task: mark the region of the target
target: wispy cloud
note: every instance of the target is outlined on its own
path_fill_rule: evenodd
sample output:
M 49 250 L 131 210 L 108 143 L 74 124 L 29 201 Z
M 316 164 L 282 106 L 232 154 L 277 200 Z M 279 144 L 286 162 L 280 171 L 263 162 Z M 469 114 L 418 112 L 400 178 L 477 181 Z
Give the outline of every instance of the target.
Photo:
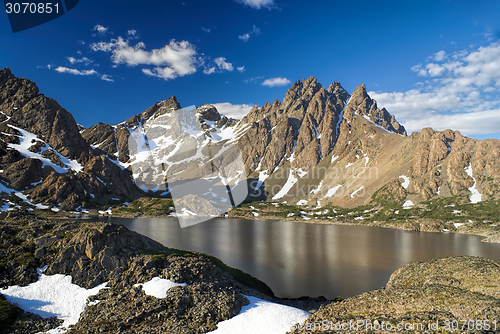
M 210 33 L 211 31 L 211 29 L 207 28 L 206 28 L 202 26 L 201 29 L 203 31 L 207 33 Z
M 228 62 L 225 57 L 220 57 L 216 58 L 212 61 L 208 61 L 206 65 L 205 60 L 202 61 L 205 68 L 204 67 L 203 74 L 221 73 L 225 71 L 233 71 L 234 67 L 232 63 Z M 244 71 L 244 66 L 241 67 L 237 67 L 238 71 L 243 72 L 239 69 L 243 68 Z
M 67 57 L 67 59 L 71 64 L 75 64 L 82 63 L 86 65 L 88 65 L 93 62 L 92 60 L 86 57 L 83 57 L 79 59 L 72 57 Z
M 417 88 L 403 92 L 369 92 L 381 107 L 385 107 L 399 119 L 404 121 L 404 125 L 410 132 L 419 131 L 423 127 L 432 127 L 438 130 L 453 128 L 459 130 L 467 135 L 494 133 L 499 132 L 500 126 L 500 43 L 496 42 L 474 50 L 466 50 L 447 55 L 444 51 L 438 52 L 429 57 L 426 62 L 412 67 L 412 71 L 426 80 L 418 84 Z
M 239 35 L 238 38 L 244 42 L 247 42 L 251 37 L 255 35 L 259 35 L 261 30 L 254 25 L 252 31 L 244 34 L 243 35 Z
M 67 73 L 75 75 L 84 75 L 84 76 L 97 74 L 97 72 L 93 69 L 89 70 L 85 70 L 81 71 L 76 69 L 69 68 L 61 66 L 58 67 L 54 70 L 60 73 Z
M 103 75 L 93 69 L 87 70 L 80 70 L 72 68 L 62 67 L 64 66 L 59 66 L 54 69 L 54 70 L 60 73 L 66 73 L 74 75 L 83 76 L 89 76 L 94 75 L 98 76 L 101 80 L 112 82 L 114 82 L 114 81 L 110 75 L 104 74 Z M 53 67 L 49 65 L 46 67 L 50 69 Z
M 213 104 L 217 109 L 220 113 L 228 117 L 237 118 L 235 119 L 240 119 L 247 115 L 250 110 L 251 110 L 253 106 L 248 104 L 232 104 L 228 102 L 225 102 L 221 103 L 217 103 Z
M 203 72 L 208 75 L 213 73 L 217 70 L 216 69 L 214 65 L 213 67 L 205 68 Z
M 238 2 L 248 6 L 255 9 L 266 8 L 271 8 L 274 4 L 274 0 L 235 0 Z
M 245 72 L 245 66 L 240 66 L 242 67 L 237 67 L 237 70 L 242 73 Z
M 108 31 L 110 29 L 99 24 L 95 25 L 97 26 L 94 26 L 93 30 L 96 31 L 97 31 L 97 33 L 101 35 L 105 35 Z
M 127 30 L 127 34 L 130 40 L 131 39 L 135 39 L 139 38 L 139 35 L 135 29 L 130 29 L 132 30 Z
M 280 77 L 277 77 L 273 78 L 267 79 L 260 85 L 271 87 L 275 87 L 287 85 L 291 83 L 291 82 L 289 79 Z
M 261 76 L 258 76 L 256 77 L 252 77 L 244 80 L 245 83 L 249 83 L 254 82 L 263 78 L 265 77 Z

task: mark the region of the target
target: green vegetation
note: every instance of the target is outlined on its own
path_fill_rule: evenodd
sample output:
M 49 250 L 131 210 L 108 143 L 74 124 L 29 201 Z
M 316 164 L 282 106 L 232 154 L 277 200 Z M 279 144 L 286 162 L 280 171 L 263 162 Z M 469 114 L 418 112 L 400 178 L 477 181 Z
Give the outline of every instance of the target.
M 0 294 L 0 333 L 5 332 L 3 331 L 12 324 L 17 316 L 18 310 L 15 304 L 14 305 L 8 302 L 3 295 Z
M 274 296 L 272 289 L 268 285 L 254 277 L 236 268 L 231 267 L 227 265 L 219 259 L 211 255 L 202 253 L 192 252 L 176 249 L 166 247 L 158 251 L 152 252 L 147 253 L 152 256 L 153 261 L 155 261 L 158 265 L 162 265 L 167 258 L 172 256 L 191 257 L 200 254 L 207 258 L 216 266 L 222 270 L 228 273 L 235 279 L 239 282 L 243 284 L 256 289 L 261 292 Z
M 119 212 L 128 213 L 151 213 L 169 215 L 173 210 L 174 204 L 172 199 L 160 198 L 142 198 L 134 201 L 125 207 L 120 207 L 124 204 L 122 203 L 115 205 L 116 209 L 113 210 L 114 213 L 121 213 Z M 105 210 L 110 207 L 108 206 L 102 208 Z
M 468 198 L 461 196 L 455 196 L 444 198 L 437 198 L 421 203 L 417 206 L 406 208 L 402 208 L 402 201 L 396 201 L 392 198 L 385 196 L 384 187 L 372 195 L 372 205 L 364 205 L 352 208 L 345 208 L 329 205 L 314 209 L 275 202 L 251 202 L 243 204 L 231 212 L 231 216 L 253 217 L 252 211 L 259 213 L 259 217 L 265 217 L 279 219 L 290 217 L 294 219 L 301 219 L 334 220 L 351 223 L 388 222 L 392 224 L 405 223 L 403 224 L 413 223 L 418 224 L 419 219 L 432 220 L 439 222 L 466 223 L 472 226 L 484 226 L 498 221 L 500 216 L 500 200 L 488 200 L 473 204 L 468 202 Z M 492 225 L 492 229 L 500 228 Z
M 272 290 L 268 285 L 254 277 L 236 268 L 228 266 L 219 259 L 215 257 L 210 255 L 204 254 L 204 256 L 208 257 L 212 262 L 215 265 L 219 268 L 227 272 L 235 279 L 239 282 L 255 289 L 261 292 L 269 295 L 274 296 L 274 292 Z

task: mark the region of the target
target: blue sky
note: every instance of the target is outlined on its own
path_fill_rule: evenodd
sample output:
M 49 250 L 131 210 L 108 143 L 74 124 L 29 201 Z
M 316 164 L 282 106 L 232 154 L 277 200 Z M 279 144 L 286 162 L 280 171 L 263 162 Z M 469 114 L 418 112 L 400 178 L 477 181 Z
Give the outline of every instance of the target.
M 45 95 L 52 97 L 73 114 L 77 122 L 87 127 L 99 121 L 116 124 L 144 110 L 156 102 L 175 95 L 183 106 L 217 103 L 223 113 L 236 116 L 248 111 L 249 106 L 283 98 L 292 82 L 315 75 L 324 86 L 338 80 L 350 93 L 362 82 L 381 107 L 385 107 L 412 132 L 426 126 L 438 129 L 453 128 L 473 138 L 500 138 L 500 19 L 500 2 L 495 0 L 455 1 L 424 0 L 372 1 L 227 0 L 107 1 L 82 0 L 74 9 L 56 20 L 25 31 L 12 34 L 6 14 L 0 14 L 0 33 L 2 44 L 0 67 L 10 67 L 14 74 L 35 81 Z

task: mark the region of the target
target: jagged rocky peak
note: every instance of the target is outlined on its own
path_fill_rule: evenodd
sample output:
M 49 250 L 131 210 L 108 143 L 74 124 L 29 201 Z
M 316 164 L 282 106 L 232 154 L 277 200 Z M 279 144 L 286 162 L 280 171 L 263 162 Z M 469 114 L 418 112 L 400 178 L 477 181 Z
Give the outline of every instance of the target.
M 141 115 L 144 120 L 148 120 L 152 115 L 158 116 L 181 108 L 181 106 L 177 101 L 176 96 L 172 96 L 166 100 L 162 100 L 162 101 L 156 103 L 141 114 Z
M 331 101 L 338 105 L 342 103 L 342 107 L 347 102 L 350 97 L 350 94 L 341 86 L 340 82 L 332 82 L 326 91 L 328 96 Z
M 218 121 L 222 118 L 215 106 L 209 104 L 205 104 L 197 108 L 197 112 L 199 115 L 199 117 L 205 120 L 210 121 Z
M 344 116 L 349 121 L 353 119 L 355 115 L 360 115 L 369 120 L 373 123 L 385 129 L 385 130 L 406 136 L 407 134 L 405 128 L 398 122 L 394 116 L 388 112 L 385 108 L 379 109 L 375 100 L 371 99 L 367 92 L 364 84 L 360 84 L 353 93 L 346 108 L 346 112 Z
M 90 149 L 79 133 L 79 129 L 72 115 L 63 108 L 53 99 L 45 97 L 43 94 L 39 94 L 39 90 L 35 83 L 27 79 L 19 78 L 12 74 L 9 68 L 0 69 L 0 112 L 9 118 L 8 125 L 19 127 L 28 131 L 47 143 L 64 156 L 71 159 L 81 158 L 83 155 L 87 154 Z

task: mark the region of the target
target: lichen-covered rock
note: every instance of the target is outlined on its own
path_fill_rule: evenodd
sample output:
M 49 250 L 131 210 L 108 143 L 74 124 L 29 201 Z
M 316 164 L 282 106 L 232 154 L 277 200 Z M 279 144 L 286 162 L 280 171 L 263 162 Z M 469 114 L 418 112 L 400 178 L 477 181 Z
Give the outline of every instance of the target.
M 325 319 L 334 323 L 345 323 L 361 321 L 372 324 L 389 323 L 395 326 L 399 323 L 407 323 L 418 322 L 426 325 L 425 330 L 405 331 L 398 331 L 403 333 L 426 332 L 429 323 L 438 321 L 442 330 L 445 325 L 445 321 L 476 320 L 498 319 L 500 315 L 500 295 L 499 291 L 500 273 L 500 263 L 489 259 L 466 256 L 435 259 L 423 262 L 410 263 L 395 271 L 384 289 L 367 292 L 360 295 L 348 298 L 343 301 L 323 306 L 302 324 L 302 329 L 307 328 L 307 324 L 321 323 Z M 337 332 L 329 329 L 323 332 L 320 328 L 310 331 L 302 330 L 298 327 L 293 333 L 303 333 L 307 332 L 330 333 Z M 373 331 L 360 327 L 355 333 L 372 333 Z M 376 333 L 390 333 L 391 331 L 381 330 Z M 479 330 L 471 332 L 482 332 Z

